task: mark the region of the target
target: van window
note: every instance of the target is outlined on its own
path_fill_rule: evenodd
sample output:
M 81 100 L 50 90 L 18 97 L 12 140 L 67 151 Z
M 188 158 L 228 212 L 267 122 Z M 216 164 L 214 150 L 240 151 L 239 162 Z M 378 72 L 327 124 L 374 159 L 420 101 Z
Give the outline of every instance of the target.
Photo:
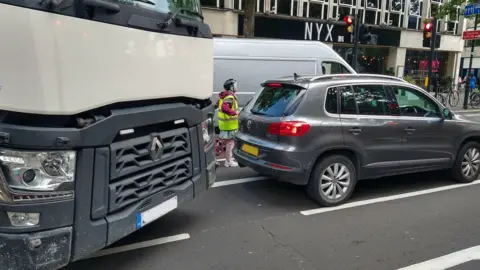
M 322 62 L 322 74 L 326 75 L 335 74 L 350 74 L 351 72 L 343 65 L 339 63 L 335 62 L 324 61 L 326 62 Z
M 287 116 L 293 114 L 298 106 L 305 92 L 304 89 L 292 86 L 285 86 L 276 88 L 278 87 L 273 88 L 267 87 L 263 88 L 262 92 L 255 101 L 250 111 L 254 114 L 264 115 L 268 116 L 275 117 Z

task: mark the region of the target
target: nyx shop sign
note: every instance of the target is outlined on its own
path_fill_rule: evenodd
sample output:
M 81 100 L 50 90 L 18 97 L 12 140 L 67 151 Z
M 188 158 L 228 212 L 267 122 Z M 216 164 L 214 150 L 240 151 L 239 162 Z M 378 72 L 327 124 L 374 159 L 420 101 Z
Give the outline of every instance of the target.
M 346 25 L 339 22 L 332 22 L 310 21 L 287 19 L 262 16 L 257 15 L 255 19 L 255 37 L 297 40 L 310 40 L 319 41 L 327 43 L 338 43 L 353 44 L 353 37 L 347 30 Z M 375 35 L 377 45 L 386 46 L 398 47 L 400 43 L 400 30 L 377 28 L 372 28 L 371 34 Z M 243 35 L 243 24 L 244 20 L 243 15 L 239 15 L 238 31 L 239 35 Z

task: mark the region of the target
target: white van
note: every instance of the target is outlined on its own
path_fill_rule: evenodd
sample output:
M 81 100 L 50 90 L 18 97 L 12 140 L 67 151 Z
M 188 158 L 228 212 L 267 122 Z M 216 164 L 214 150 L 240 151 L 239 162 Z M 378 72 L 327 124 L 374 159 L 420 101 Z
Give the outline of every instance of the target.
M 354 69 L 330 47 L 323 43 L 316 41 L 303 41 L 268 39 L 214 38 L 214 92 L 212 101 L 218 101 L 218 93 L 223 90 L 223 84 L 227 79 L 232 78 L 237 79 L 239 86 L 239 90 L 237 94 L 240 107 L 243 107 L 257 90 L 261 89 L 260 84 L 267 79 L 276 78 L 286 76 L 291 76 L 295 73 L 302 75 L 313 75 L 347 73 L 356 73 Z

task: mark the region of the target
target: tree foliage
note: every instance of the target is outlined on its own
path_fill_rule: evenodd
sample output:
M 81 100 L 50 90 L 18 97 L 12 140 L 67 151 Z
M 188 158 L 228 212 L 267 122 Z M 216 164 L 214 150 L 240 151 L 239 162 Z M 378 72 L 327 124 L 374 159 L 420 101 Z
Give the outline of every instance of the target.
M 459 12 L 461 17 L 462 16 L 464 11 L 461 7 L 463 3 L 469 4 L 478 2 L 476 1 L 478 0 L 447 0 L 435 11 L 437 12 L 432 12 L 432 16 L 437 17 L 435 18 L 441 19 L 445 18 L 447 16 L 452 20 L 458 16 Z M 470 19 L 474 16 L 469 16 L 468 19 Z

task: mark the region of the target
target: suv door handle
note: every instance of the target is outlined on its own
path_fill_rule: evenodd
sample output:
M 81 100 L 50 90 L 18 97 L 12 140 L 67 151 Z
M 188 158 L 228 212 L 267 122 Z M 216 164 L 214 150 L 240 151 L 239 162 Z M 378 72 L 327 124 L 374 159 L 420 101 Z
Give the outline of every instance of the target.
M 412 133 L 416 130 L 414 128 L 408 127 L 409 128 L 405 128 L 404 131 L 408 133 Z
M 358 127 L 355 127 L 348 130 L 355 135 L 360 133 L 362 130 L 362 129 Z

